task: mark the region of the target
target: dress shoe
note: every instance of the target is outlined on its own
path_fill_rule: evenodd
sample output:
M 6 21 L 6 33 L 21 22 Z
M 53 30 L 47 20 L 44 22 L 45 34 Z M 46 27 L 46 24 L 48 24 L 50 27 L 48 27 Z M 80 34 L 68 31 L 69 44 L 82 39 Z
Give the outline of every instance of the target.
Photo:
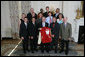
M 29 52 L 30 52 L 30 50 L 26 50 Z
M 68 55 L 67 51 L 66 53 L 65 51 L 65 55 Z
M 61 53 L 65 50 L 62 50 L 58 53 Z
M 41 53 L 44 53 L 44 51 L 41 51 Z
M 57 51 L 54 52 L 57 53 Z
M 34 53 L 34 51 L 31 52 Z
M 49 53 L 49 51 L 45 51 L 48 53 Z
M 26 54 L 26 51 L 22 52 L 25 54 Z
M 35 49 L 36 52 L 38 52 L 38 49 Z

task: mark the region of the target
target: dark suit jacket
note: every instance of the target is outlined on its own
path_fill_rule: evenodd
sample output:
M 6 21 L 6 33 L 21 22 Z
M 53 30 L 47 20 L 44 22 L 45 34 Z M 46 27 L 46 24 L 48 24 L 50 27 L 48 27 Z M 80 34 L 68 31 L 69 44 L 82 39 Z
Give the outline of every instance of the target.
M 38 28 L 44 27 L 42 25 L 42 22 L 41 22 L 39 23 L 38 24 Z M 45 27 L 48 27 L 48 23 L 45 22 Z
M 21 19 L 20 18 L 21 24 L 25 22 Z M 20 38 L 21 38 L 21 34 L 19 33 Z M 20 33 L 20 30 L 19 31 Z
M 25 38 L 29 36 L 29 29 L 28 31 L 29 27 L 29 23 L 27 23 L 27 30 L 25 25 L 26 24 L 22 23 L 20 25 L 20 32 L 19 32 L 21 37 L 24 37 Z
M 48 17 L 48 12 L 45 12 L 43 15 L 46 17 Z
M 37 31 L 38 33 L 37 28 L 37 24 L 35 22 L 35 25 L 31 22 L 29 26 L 29 30 L 30 36 L 36 37 L 37 35 Z
M 37 34 L 39 34 L 39 30 L 38 29 L 43 27 L 42 24 L 42 22 L 41 22 L 37 24 L 37 30 L 38 30 Z M 48 27 L 48 23 L 45 22 L 45 27 Z
M 51 35 L 52 34 L 56 35 L 54 37 L 58 39 L 59 37 L 59 32 L 60 26 L 56 21 L 54 26 L 53 28 L 53 23 L 50 24 L 51 31 Z
M 27 15 L 28 20 L 31 21 L 32 19 L 32 14 L 29 12 Z M 35 12 L 35 19 L 37 19 L 37 14 Z

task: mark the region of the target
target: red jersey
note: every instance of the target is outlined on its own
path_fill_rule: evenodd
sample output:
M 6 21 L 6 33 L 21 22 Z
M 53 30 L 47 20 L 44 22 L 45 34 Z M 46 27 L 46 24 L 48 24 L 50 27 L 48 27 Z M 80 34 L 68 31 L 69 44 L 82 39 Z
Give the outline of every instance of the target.
M 43 27 L 43 29 L 42 27 L 40 33 L 41 31 L 41 42 L 44 43 L 50 43 L 52 41 L 51 34 L 51 29 L 47 27 Z

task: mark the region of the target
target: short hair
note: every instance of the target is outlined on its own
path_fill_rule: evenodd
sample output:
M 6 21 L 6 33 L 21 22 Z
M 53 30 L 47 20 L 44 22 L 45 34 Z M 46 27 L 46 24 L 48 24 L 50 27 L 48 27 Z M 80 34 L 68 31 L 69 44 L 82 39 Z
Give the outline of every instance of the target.
M 59 15 L 62 15 L 62 18 L 64 18 L 64 15 L 61 13 L 59 13 L 56 19 L 59 19 Z
M 42 7 L 40 10 L 41 11 L 43 11 Z
M 58 7 L 56 10 L 60 10 Z
M 46 8 L 49 8 L 49 6 L 46 6 Z

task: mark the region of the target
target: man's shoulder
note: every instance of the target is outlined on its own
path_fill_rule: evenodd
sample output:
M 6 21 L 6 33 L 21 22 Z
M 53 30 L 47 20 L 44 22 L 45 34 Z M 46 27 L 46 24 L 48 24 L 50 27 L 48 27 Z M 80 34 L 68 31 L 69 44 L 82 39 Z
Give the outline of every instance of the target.
M 67 22 L 68 25 L 70 25 L 72 24 Z
M 32 13 L 28 12 L 28 15 Z
M 44 23 L 49 24 L 47 22 Z

